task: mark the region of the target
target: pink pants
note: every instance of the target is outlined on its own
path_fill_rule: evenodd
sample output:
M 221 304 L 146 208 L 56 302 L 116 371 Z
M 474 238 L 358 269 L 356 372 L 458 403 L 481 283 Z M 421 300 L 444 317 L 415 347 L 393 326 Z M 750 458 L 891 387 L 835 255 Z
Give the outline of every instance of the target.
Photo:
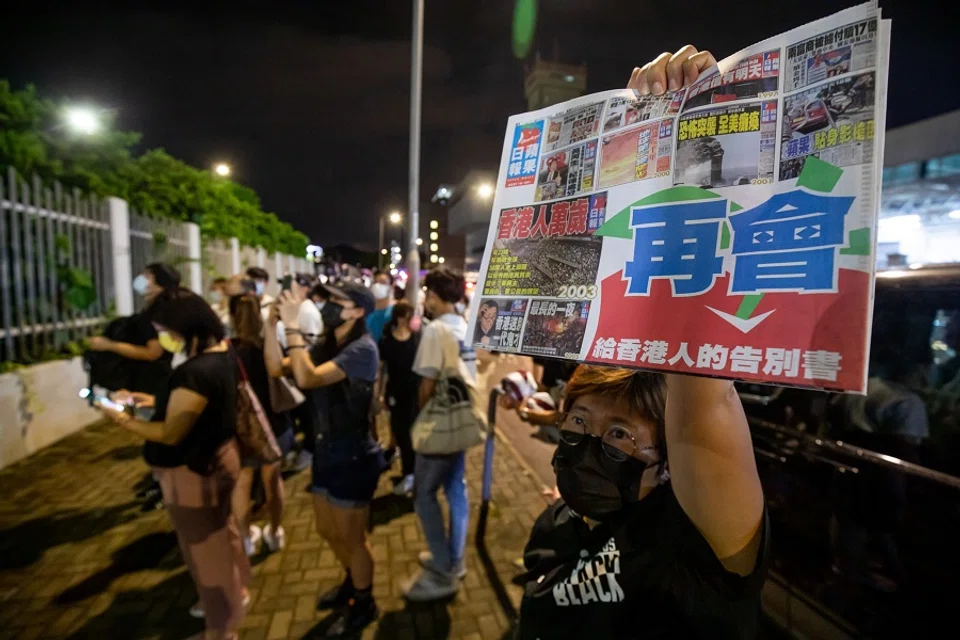
M 206 476 L 195 473 L 185 466 L 170 468 L 155 467 L 154 471 L 161 487 L 165 505 L 177 535 L 181 552 L 195 585 L 205 612 L 206 628 L 228 636 L 237 629 L 244 615 L 243 594 L 250 580 L 250 566 L 244 551 L 237 524 L 231 513 L 231 497 L 240 469 L 239 452 L 235 441 L 231 440 L 219 449 L 215 456 L 213 473 Z

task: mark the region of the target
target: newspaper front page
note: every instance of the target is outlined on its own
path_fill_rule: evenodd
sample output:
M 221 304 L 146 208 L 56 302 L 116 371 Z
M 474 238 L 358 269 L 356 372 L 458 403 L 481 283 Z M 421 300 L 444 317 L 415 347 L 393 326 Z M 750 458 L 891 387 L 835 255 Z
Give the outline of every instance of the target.
M 593 363 L 709 375 L 761 382 L 859 392 L 865 390 L 886 95 L 889 27 L 875 3 L 867 3 L 782 34 L 729 56 L 686 89 L 655 97 L 624 90 L 595 94 L 509 119 L 485 254 L 472 307 L 470 336 L 479 348 Z

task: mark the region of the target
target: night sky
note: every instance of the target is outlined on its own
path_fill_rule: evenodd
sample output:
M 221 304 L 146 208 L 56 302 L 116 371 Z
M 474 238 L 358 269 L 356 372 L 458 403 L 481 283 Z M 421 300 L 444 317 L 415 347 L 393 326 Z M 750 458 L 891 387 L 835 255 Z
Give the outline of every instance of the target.
M 143 132 L 143 147 L 159 147 L 204 168 L 221 159 L 232 163 L 237 180 L 258 190 L 264 206 L 307 233 L 315 243 L 376 246 L 378 214 L 394 209 L 406 210 L 411 4 L 408 0 L 192 3 L 168 2 L 108 4 L 76 1 L 19 3 L 15 15 L 7 10 L 0 45 L 0 74 L 18 87 L 33 81 L 46 97 L 82 100 L 117 110 L 119 127 Z M 426 0 L 422 180 L 422 196 L 427 200 L 440 183 L 455 183 L 470 169 L 496 168 L 507 116 L 524 110 L 522 64 L 511 55 L 510 34 L 513 0 Z M 606 0 L 541 0 L 537 44 L 546 58 L 558 50 L 560 62 L 589 64 L 589 91 L 623 87 L 633 67 L 688 42 L 712 50 L 718 59 L 742 47 L 857 3 L 808 0 L 801 2 L 654 2 Z M 960 107 L 954 28 L 932 0 L 883 2 L 884 17 L 894 18 L 889 93 L 888 128 Z

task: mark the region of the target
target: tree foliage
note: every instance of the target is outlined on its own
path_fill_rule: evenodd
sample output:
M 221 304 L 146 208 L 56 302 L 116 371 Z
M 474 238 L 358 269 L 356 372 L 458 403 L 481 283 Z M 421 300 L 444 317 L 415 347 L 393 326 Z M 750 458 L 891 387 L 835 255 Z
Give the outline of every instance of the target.
M 132 208 L 143 214 L 199 223 L 203 236 L 210 238 L 237 238 L 244 245 L 294 255 L 304 255 L 308 240 L 306 236 L 262 209 L 258 196 L 253 190 L 176 159 L 159 148 L 137 155 L 133 151 L 140 139 L 139 133 L 117 131 L 107 123 L 102 132 L 89 136 L 74 135 L 63 126 L 61 108 L 54 102 L 39 96 L 33 86 L 14 91 L 7 80 L 0 79 L 0 166 L 11 166 L 23 175 L 35 174 L 45 181 L 57 180 L 65 186 L 104 196 L 113 195 L 127 200 Z

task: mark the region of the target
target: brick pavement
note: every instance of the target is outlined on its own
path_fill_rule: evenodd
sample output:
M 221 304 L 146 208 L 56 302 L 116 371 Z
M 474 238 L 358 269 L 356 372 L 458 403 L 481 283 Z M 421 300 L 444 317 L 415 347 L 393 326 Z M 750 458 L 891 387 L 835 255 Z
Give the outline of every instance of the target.
M 114 638 L 180 640 L 200 630 L 202 625 L 188 616 L 187 609 L 197 598 L 182 562 L 165 512 L 140 513 L 132 487 L 147 474 L 137 438 L 111 425 L 99 424 L 73 435 L 0 472 L 0 638 Z M 540 487 L 511 448 L 498 438 L 495 460 L 493 502 L 487 533 L 492 583 L 474 545 L 473 531 L 479 506 L 483 447 L 475 448 L 468 456 L 468 480 L 472 505 L 472 521 L 466 561 L 469 572 L 458 595 L 448 603 L 406 605 L 400 595 L 400 584 L 417 569 L 417 554 L 425 546 L 410 500 L 391 495 L 393 472 L 383 475 L 375 499 L 371 539 L 376 561 L 374 592 L 383 613 L 378 622 L 363 633 L 364 639 L 463 638 L 471 640 L 509 637 L 510 622 L 498 601 L 495 585 L 499 584 L 514 607 L 518 606 L 521 590 L 510 581 L 517 573 L 513 563 L 520 554 L 534 520 L 543 507 Z M 304 489 L 309 473 L 289 477 L 285 525 L 288 543 L 284 552 L 256 557 L 251 588 L 253 601 L 243 625 L 242 637 L 248 640 L 321 637 L 327 614 L 314 611 L 316 596 L 342 579 L 333 554 L 314 532 L 310 495 Z

